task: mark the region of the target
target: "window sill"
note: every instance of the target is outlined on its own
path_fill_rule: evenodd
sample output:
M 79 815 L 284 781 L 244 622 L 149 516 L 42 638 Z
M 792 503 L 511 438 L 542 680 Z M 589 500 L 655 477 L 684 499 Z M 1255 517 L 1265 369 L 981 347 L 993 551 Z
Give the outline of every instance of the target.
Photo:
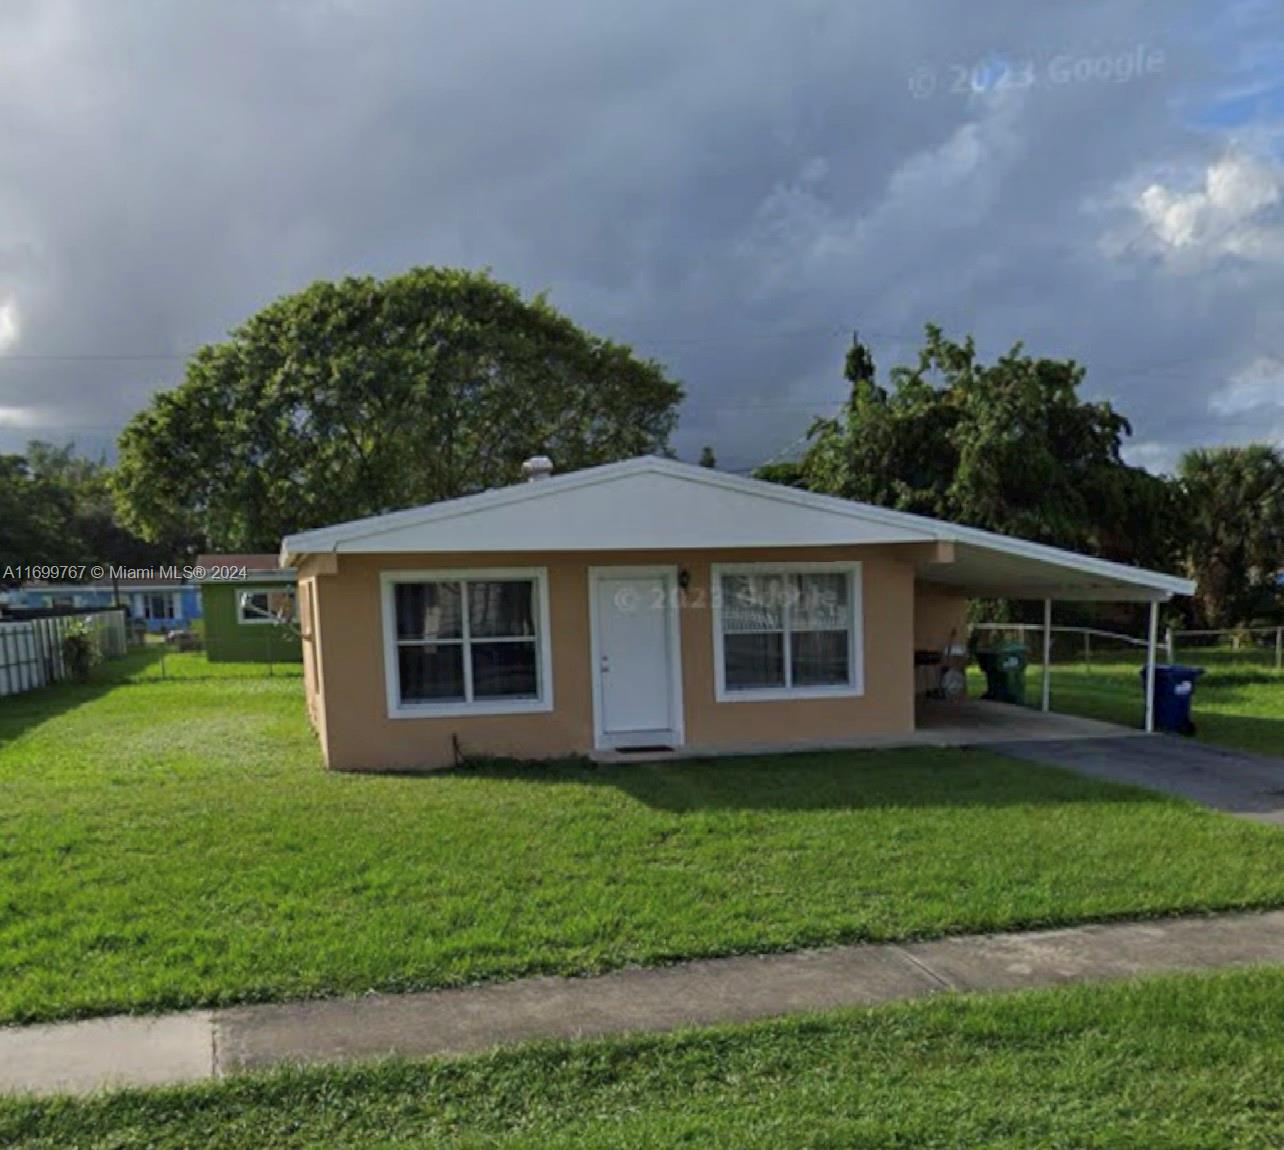
M 541 713 L 551 712 L 553 708 L 552 700 L 536 699 L 506 700 L 499 699 L 471 703 L 459 702 L 391 705 L 388 712 L 389 719 L 430 719 Z
M 733 690 L 719 689 L 715 694 L 715 701 L 719 703 L 739 703 L 864 697 L 863 687 L 846 685 L 832 687 L 772 688 Z

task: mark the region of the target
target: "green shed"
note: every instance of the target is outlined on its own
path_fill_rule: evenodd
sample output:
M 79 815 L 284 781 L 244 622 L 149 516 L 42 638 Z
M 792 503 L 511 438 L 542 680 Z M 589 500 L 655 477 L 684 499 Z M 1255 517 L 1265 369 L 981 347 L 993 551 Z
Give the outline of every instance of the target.
M 199 556 L 201 601 L 206 655 L 210 662 L 302 662 L 302 648 L 297 617 L 296 575 L 293 569 L 280 568 L 274 555 L 216 554 Z

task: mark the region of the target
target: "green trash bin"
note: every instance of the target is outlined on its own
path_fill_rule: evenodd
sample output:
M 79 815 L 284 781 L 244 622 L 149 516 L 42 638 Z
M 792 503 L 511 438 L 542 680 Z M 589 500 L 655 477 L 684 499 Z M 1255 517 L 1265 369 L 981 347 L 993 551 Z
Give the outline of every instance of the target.
M 1005 642 L 977 653 L 978 664 L 986 675 L 987 687 L 983 699 L 1022 705 L 1025 701 L 1025 673 L 1028 662 L 1028 651 L 1022 642 Z

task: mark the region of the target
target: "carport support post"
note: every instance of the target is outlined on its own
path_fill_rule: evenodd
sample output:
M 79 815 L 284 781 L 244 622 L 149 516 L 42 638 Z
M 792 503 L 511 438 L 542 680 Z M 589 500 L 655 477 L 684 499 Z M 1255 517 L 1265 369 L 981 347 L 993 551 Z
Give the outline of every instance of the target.
M 1158 636 L 1159 606 L 1158 601 L 1151 601 L 1150 606 L 1147 651 L 1146 695 L 1145 714 L 1145 731 L 1151 734 L 1154 730 L 1154 720 L 1156 681 L 1156 652 Z
M 1052 636 L 1052 599 L 1044 599 L 1043 628 L 1043 670 L 1041 707 L 1043 712 L 1049 712 L 1051 699 L 1051 673 L 1050 669 Z

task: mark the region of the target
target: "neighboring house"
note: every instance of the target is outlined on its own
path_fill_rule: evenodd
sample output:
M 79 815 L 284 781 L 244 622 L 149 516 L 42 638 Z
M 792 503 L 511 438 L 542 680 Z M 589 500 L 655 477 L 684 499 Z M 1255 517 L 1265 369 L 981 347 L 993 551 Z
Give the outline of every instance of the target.
M 211 554 L 198 557 L 197 566 L 204 571 L 200 584 L 206 654 L 209 661 L 298 662 L 303 658 L 297 624 L 295 571 L 281 568 L 274 554 Z
M 647 456 L 551 478 L 547 459 L 527 463 L 533 482 L 287 537 L 280 560 L 298 570 L 306 697 L 329 766 L 336 768 L 435 768 L 472 756 L 544 757 L 672 747 L 691 753 L 852 743 L 912 735 L 916 725 L 914 649 L 941 648 L 961 626 L 968 597 L 1149 601 L 1154 629 L 1158 603 L 1193 590 L 1191 582 L 968 528 Z
M 201 617 L 200 597 L 195 585 L 180 579 L 158 577 L 145 581 L 122 581 L 115 585 L 108 583 L 64 584 L 30 583 L 10 593 L 10 606 L 22 608 L 68 608 L 125 606 L 132 621 L 141 621 L 149 631 L 165 631 L 185 628 Z

